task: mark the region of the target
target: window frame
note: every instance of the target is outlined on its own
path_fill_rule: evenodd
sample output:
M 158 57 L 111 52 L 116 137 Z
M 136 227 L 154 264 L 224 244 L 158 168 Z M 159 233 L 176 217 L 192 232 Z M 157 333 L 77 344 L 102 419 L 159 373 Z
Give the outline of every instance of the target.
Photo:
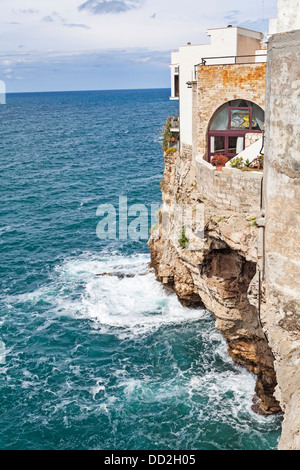
M 225 143 L 225 148 L 224 155 L 225 155 L 230 159 L 237 155 L 238 154 L 235 154 L 229 153 L 229 137 L 243 137 L 243 148 L 245 148 L 245 134 L 248 132 L 242 131 L 209 131 L 208 146 L 208 161 L 210 162 L 212 157 L 216 154 L 221 153 L 220 151 L 212 153 L 211 150 L 211 137 L 224 137 Z
M 248 133 L 262 133 L 262 130 L 253 130 L 252 128 L 253 106 L 247 107 L 240 107 L 232 106 L 231 107 L 229 103 L 228 112 L 228 121 L 227 130 L 208 130 L 208 162 L 210 162 L 212 157 L 216 154 L 221 152 L 211 153 L 211 137 L 221 136 L 225 137 L 225 150 L 224 154 L 228 157 L 228 159 L 234 158 L 237 154 L 233 154 L 228 152 L 229 146 L 229 137 L 243 137 L 243 147 L 245 150 L 245 135 Z M 231 111 L 233 110 L 241 110 L 239 111 L 245 110 L 249 111 L 249 129 L 231 129 Z

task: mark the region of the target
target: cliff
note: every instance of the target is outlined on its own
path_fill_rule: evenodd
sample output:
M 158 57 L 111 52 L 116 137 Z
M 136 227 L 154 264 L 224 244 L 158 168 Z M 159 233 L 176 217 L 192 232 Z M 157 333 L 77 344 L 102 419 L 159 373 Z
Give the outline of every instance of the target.
M 274 359 L 261 325 L 258 312 L 259 306 L 257 260 L 257 240 L 256 213 L 235 211 L 229 207 L 224 210 L 224 205 L 216 205 L 197 190 L 195 167 L 190 156 L 181 156 L 177 153 L 164 154 L 165 162 L 164 176 L 161 184 L 163 204 L 160 211 L 158 225 L 152 229 L 149 244 L 151 255 L 151 264 L 155 271 L 158 280 L 175 292 L 182 303 L 188 306 L 204 306 L 212 312 L 216 320 L 216 327 L 227 340 L 229 354 L 237 363 L 245 367 L 257 376 L 255 395 L 253 399 L 253 410 L 265 414 L 272 414 L 280 411 L 280 405 L 274 397 L 274 389 L 276 385 L 276 378 L 274 370 Z M 195 214 L 200 207 L 203 218 L 203 237 L 198 236 L 195 226 Z M 183 223 L 180 215 L 185 214 Z

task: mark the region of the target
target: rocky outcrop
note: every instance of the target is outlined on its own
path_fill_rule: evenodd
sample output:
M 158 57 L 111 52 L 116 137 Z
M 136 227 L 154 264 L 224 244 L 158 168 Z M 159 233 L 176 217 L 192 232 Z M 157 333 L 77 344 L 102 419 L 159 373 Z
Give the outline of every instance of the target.
M 166 287 L 175 291 L 183 305 L 205 307 L 214 314 L 217 328 L 227 340 L 229 354 L 239 364 L 244 366 L 257 376 L 257 380 L 253 408 L 257 412 L 272 414 L 280 411 L 279 405 L 273 394 L 276 383 L 276 378 L 273 365 L 274 359 L 261 326 L 258 311 L 257 237 L 256 214 L 235 212 L 216 207 L 197 192 L 194 169 L 190 157 L 181 156 L 177 153 L 165 155 L 165 170 L 161 185 L 163 204 L 160 211 L 158 226 L 153 228 L 149 242 L 151 257 L 151 265 L 154 269 L 157 277 Z M 203 232 L 199 231 L 194 215 L 201 212 Z M 183 227 L 185 237 L 182 239 Z

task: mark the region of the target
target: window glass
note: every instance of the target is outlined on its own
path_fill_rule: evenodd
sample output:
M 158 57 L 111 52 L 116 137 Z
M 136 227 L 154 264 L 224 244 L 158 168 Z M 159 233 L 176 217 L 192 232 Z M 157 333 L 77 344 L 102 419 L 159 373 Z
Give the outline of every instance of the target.
M 228 121 L 229 107 L 229 103 L 227 103 L 221 107 L 216 113 L 212 121 L 210 128 L 210 130 L 228 130 Z
M 228 153 L 231 154 L 238 154 L 244 150 L 243 144 L 244 146 L 244 141 L 243 137 L 233 136 L 229 136 L 228 139 Z
M 211 136 L 211 145 L 210 152 L 213 153 L 224 153 L 225 151 L 225 136 Z
M 231 110 L 231 129 L 234 130 L 238 129 L 242 130 L 246 130 L 250 129 L 250 110 Z
M 252 119 L 252 130 L 256 130 L 261 131 L 264 123 L 264 111 L 260 107 L 255 104 L 253 104 Z

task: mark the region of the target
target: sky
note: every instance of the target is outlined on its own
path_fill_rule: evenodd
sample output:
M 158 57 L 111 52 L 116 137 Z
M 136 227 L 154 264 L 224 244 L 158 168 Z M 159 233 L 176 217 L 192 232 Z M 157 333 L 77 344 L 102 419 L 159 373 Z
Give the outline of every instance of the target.
M 230 24 L 260 31 L 268 31 L 268 19 L 277 16 L 276 0 L 253 0 L 246 2 L 238 0 L 65 0 L 0 0 L 0 80 L 5 82 L 7 92 L 58 91 L 154 88 L 170 88 L 170 51 L 189 42 L 193 44 L 208 43 L 209 39 L 205 34 L 207 29 L 226 26 Z

